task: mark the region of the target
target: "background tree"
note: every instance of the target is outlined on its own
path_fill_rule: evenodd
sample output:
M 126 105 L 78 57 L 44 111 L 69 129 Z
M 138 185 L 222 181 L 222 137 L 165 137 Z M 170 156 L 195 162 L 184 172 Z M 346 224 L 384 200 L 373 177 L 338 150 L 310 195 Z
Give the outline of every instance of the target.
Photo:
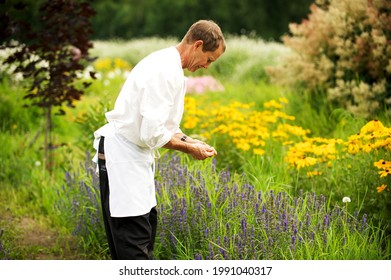
M 47 169 L 52 165 L 51 151 L 54 146 L 51 139 L 52 125 L 52 115 L 65 113 L 61 107 L 64 105 L 72 107 L 75 100 L 79 100 L 83 93 L 83 89 L 91 84 L 86 81 L 78 82 L 80 73 L 85 69 L 83 62 L 92 60 L 88 52 L 92 45 L 88 38 L 92 32 L 90 18 L 95 12 L 88 3 L 69 0 L 46 0 L 39 8 L 37 25 L 32 26 L 31 22 L 25 20 L 24 13 L 29 10 L 30 6 L 24 3 L 12 4 L 3 0 L 1 14 L 2 24 L 1 37 L 4 41 L 0 48 L 12 48 L 13 52 L 4 63 L 17 65 L 15 72 L 21 72 L 26 80 L 27 93 L 24 98 L 31 101 L 31 105 L 43 108 L 46 121 L 45 130 L 45 162 Z M 94 78 L 94 73 L 90 72 L 90 77 Z
M 226 34 L 240 35 L 245 34 L 253 34 L 264 39 L 279 41 L 282 35 L 289 31 L 288 26 L 290 22 L 299 22 L 309 13 L 309 7 L 313 0 L 296 0 L 292 1 L 282 0 L 203 0 L 122 0 L 111 1 L 103 0 L 89 1 L 96 12 L 96 16 L 91 19 L 92 27 L 94 31 L 92 38 L 105 40 L 116 38 L 128 40 L 137 37 L 157 36 L 162 37 L 182 37 L 191 23 L 202 18 L 209 18 L 218 22 Z M 46 0 L 24 0 L 29 2 L 29 9 L 24 14 L 26 20 L 34 26 L 39 24 L 37 15 L 39 6 Z M 21 0 L 7 0 L 16 2 Z

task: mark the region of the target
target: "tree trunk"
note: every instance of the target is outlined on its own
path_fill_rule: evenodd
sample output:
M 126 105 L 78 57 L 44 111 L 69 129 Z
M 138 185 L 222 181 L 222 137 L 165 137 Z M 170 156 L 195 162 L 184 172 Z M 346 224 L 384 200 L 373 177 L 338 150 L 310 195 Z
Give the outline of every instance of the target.
M 52 160 L 52 141 L 51 137 L 52 121 L 51 106 L 45 108 L 45 116 L 46 120 L 45 129 L 44 151 L 45 155 L 45 166 L 48 171 L 51 172 L 53 163 Z

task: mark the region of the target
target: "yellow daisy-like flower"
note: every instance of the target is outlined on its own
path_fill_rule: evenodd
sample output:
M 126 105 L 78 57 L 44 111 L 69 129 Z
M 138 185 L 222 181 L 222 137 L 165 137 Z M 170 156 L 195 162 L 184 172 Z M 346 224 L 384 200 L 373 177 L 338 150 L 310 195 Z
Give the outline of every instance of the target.
M 380 177 L 385 177 L 391 173 L 391 170 L 389 169 L 384 169 L 386 170 L 379 171 L 378 174 L 380 174 Z
M 381 186 L 377 187 L 377 192 L 379 193 L 383 191 L 384 191 L 387 186 L 388 185 L 382 184 Z
M 374 166 L 378 168 L 378 169 L 382 169 L 391 168 L 391 163 L 390 161 L 386 161 L 382 159 L 374 163 Z
M 262 149 L 257 148 L 253 149 L 253 153 L 257 155 L 264 155 L 265 153 L 266 152 Z
M 372 144 L 368 143 L 364 145 L 363 144 L 362 149 L 363 151 L 369 153 L 373 150 L 373 148 Z
M 382 123 L 378 120 L 372 120 L 362 127 L 360 133 L 361 131 L 361 134 L 371 133 L 375 131 L 384 129 L 384 127 Z
M 309 166 L 315 165 L 317 163 L 317 159 L 312 157 L 304 157 L 302 158 L 298 158 L 296 161 L 296 168 L 298 169 L 303 168 Z
M 270 100 L 269 102 L 265 102 L 264 104 L 265 108 L 274 108 L 281 109 L 283 107 L 281 103 L 280 103 L 275 100 Z

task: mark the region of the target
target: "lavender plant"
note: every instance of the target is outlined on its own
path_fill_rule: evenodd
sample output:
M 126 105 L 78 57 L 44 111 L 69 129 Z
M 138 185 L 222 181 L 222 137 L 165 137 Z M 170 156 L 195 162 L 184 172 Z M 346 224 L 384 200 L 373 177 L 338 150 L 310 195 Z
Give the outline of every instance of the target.
M 73 169 L 73 172 L 65 172 L 65 183 L 60 191 L 58 191 L 58 197 L 61 198 L 56 204 L 56 208 L 63 214 L 69 227 L 73 229 L 72 234 L 78 238 L 80 250 L 83 251 L 87 258 L 108 258 L 102 218 L 100 202 L 99 181 L 98 177 L 95 171 L 95 166 L 91 160 L 91 156 L 88 152 L 84 164 L 80 164 L 79 169 Z
M 216 171 L 214 162 L 186 165 L 186 157 L 179 157 L 166 154 L 159 162 L 156 183 L 159 200 L 160 222 L 159 242 L 157 246 L 158 258 L 163 259 L 307 259 L 378 259 L 389 258 L 389 244 L 384 252 L 380 245 L 384 239 L 380 231 L 372 227 L 365 214 L 360 215 L 357 211 L 348 213 L 346 208 L 331 205 L 325 196 L 312 193 L 302 193 L 294 198 L 285 192 L 276 192 L 272 190 L 265 192 L 259 191 L 246 182 L 245 178 L 236 174 L 231 174 L 228 170 L 221 172 Z

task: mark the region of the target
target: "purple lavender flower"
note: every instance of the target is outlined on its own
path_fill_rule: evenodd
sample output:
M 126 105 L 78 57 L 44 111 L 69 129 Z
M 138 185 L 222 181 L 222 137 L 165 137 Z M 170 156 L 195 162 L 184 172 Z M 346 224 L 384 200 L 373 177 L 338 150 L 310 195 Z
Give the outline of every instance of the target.
M 326 229 L 329 228 L 330 223 L 330 219 L 328 214 L 327 213 L 324 217 L 324 226 Z
M 293 235 L 291 237 L 291 245 L 296 245 L 296 237 L 297 236 Z
M 202 260 L 202 255 L 200 253 L 196 253 L 194 257 L 194 260 Z

